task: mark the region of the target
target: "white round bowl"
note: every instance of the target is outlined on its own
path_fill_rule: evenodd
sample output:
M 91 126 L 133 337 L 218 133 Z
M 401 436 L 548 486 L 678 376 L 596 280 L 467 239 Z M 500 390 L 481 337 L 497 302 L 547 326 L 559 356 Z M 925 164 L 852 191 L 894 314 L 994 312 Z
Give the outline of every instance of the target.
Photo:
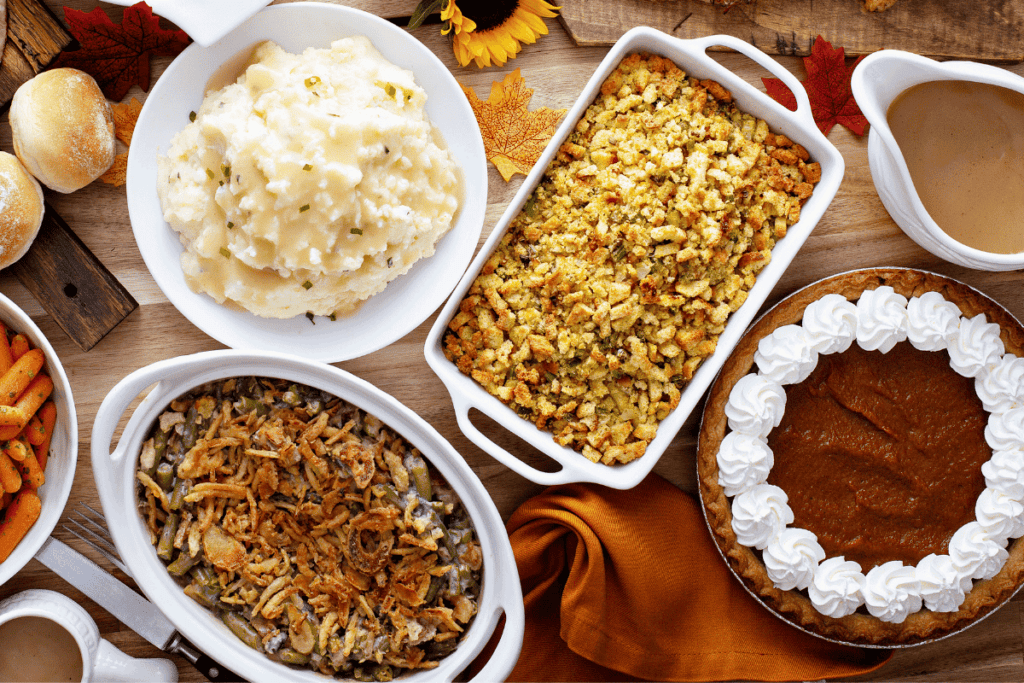
M 187 639 L 226 667 L 250 681 L 323 682 L 323 675 L 277 663 L 245 645 L 214 615 L 187 596 L 156 555 L 147 530 L 137 510 L 135 468 L 143 442 L 155 421 L 171 400 L 206 382 L 237 376 L 263 376 L 290 380 L 319 388 L 345 400 L 380 419 L 420 451 L 457 492 L 474 523 L 484 557 L 482 589 L 478 613 L 456 651 L 441 661 L 440 667 L 403 677 L 404 681 L 451 680 L 482 652 L 504 612 L 506 624 L 497 648 L 477 677 L 481 681 L 503 680 L 519 657 L 524 629 L 523 599 L 514 556 L 500 515 L 479 479 L 456 451 L 430 425 L 392 397 L 364 381 L 338 368 L 285 354 L 212 351 L 157 362 L 128 375 L 107 394 L 97 413 L 91 436 L 92 465 L 102 507 L 117 549 L 146 596 L 159 607 Z M 130 417 L 112 453 L 112 438 L 129 404 L 152 386 Z
M 46 359 L 44 370 L 53 379 L 54 387 L 51 397 L 57 407 L 57 417 L 50 446 L 50 454 L 45 471 L 45 483 L 38 490 L 42 505 L 40 517 L 6 560 L 0 563 L 0 585 L 4 584 L 34 556 L 55 527 L 66 505 L 74 479 L 78 453 L 78 432 L 76 411 L 69 381 L 56 353 L 41 331 L 27 314 L 6 296 L 0 294 L 0 320 L 11 329 L 26 335 L 34 346 L 43 350 Z
M 908 88 L 926 82 L 949 80 L 969 81 L 996 85 L 1024 93 L 1024 78 L 996 66 L 964 61 L 940 62 L 908 52 L 896 50 L 881 50 L 866 57 L 857 67 L 852 75 L 851 88 L 857 103 L 869 122 L 868 158 L 872 177 L 876 190 L 886 209 L 902 230 L 919 245 L 933 254 L 952 263 L 980 270 L 1005 271 L 1024 268 L 1024 253 L 1002 254 L 987 252 L 967 246 L 955 240 L 942 230 L 928 213 L 916 191 L 905 160 L 888 124 L 887 111 L 892 102 Z
M 336 362 L 362 356 L 384 347 L 416 328 L 443 303 L 465 270 L 479 242 L 487 201 L 487 171 L 482 139 L 472 108 L 453 75 L 429 49 L 402 28 L 368 13 L 338 5 L 302 2 L 267 7 L 209 48 L 194 43 L 176 58 L 150 91 L 135 127 L 127 165 L 127 192 L 129 213 L 136 241 L 147 266 L 161 290 L 184 316 L 212 338 L 232 348 L 290 353 L 326 362 Z M 286 320 L 262 318 L 242 309 L 218 304 L 212 297 L 192 291 L 186 284 L 180 263 L 183 248 L 175 231 L 165 222 L 157 193 L 157 155 L 167 150 L 173 136 L 187 124 L 190 112 L 199 109 L 208 82 L 224 64 L 264 40 L 273 40 L 290 52 L 300 52 L 308 47 L 326 48 L 333 40 L 352 35 L 366 35 L 386 59 L 413 72 L 417 83 L 428 93 L 426 112 L 438 128 L 463 171 L 465 187 L 462 205 L 450 231 L 438 242 L 435 254 L 416 263 L 410 271 L 391 282 L 384 291 L 370 298 L 354 313 L 332 321 L 319 316 L 314 323 L 302 315 Z

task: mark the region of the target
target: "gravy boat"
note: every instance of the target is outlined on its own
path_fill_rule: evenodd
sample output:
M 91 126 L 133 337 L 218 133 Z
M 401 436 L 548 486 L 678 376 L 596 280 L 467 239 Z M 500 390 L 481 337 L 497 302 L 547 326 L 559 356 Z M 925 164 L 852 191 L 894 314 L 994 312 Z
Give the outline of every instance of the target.
M 956 264 L 980 270 L 1005 271 L 1024 268 L 1024 253 L 1002 254 L 983 251 L 960 243 L 943 231 L 927 212 L 915 188 L 906 163 L 887 121 L 887 111 L 891 103 L 908 88 L 926 82 L 949 80 L 969 81 L 996 85 L 1024 93 L 1024 78 L 998 67 L 969 61 L 954 61 L 940 62 L 908 52 L 896 50 L 882 50 L 865 57 L 853 72 L 851 85 L 854 97 L 869 122 L 868 155 L 872 179 L 883 204 L 893 219 L 905 233 L 919 245 L 938 257 Z M 1021 225 L 1012 229 L 1024 229 Z

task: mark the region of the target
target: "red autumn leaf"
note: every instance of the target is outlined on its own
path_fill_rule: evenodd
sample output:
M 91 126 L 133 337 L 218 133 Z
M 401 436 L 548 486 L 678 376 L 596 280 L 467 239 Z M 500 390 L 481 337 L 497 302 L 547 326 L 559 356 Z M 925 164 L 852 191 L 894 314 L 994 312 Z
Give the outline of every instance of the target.
M 62 52 L 53 65 L 59 67 L 72 67 L 84 71 L 94 77 L 108 99 L 120 101 L 135 83 L 147 92 L 150 84 L 150 59 L 151 55 L 174 56 L 181 52 L 191 41 L 185 31 L 161 29 L 159 19 L 144 1 L 124 9 L 122 23 L 114 24 L 102 9 L 97 8 L 88 13 L 65 7 L 65 16 L 70 31 L 81 45 L 80 49 Z
M 851 75 L 863 56 L 857 58 L 851 65 L 847 67 L 843 48 L 835 49 L 819 35 L 813 44 L 811 54 L 803 59 L 808 77 L 802 82 L 809 98 L 814 119 L 822 133 L 827 135 L 834 125 L 838 123 L 845 126 L 858 136 L 864 135 L 868 122 L 854 99 L 851 88 Z M 793 111 L 797 107 L 795 97 L 788 87 L 778 78 L 762 78 L 769 96 Z

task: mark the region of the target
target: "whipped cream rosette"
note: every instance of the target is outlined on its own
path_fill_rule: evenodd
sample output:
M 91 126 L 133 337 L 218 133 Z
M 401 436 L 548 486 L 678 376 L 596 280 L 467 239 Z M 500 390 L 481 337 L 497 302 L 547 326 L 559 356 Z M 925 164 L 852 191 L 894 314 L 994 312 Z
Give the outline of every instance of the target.
M 720 399 L 714 388 L 708 404 L 719 398 L 724 425 L 720 437 L 709 437 L 717 449 L 697 455 L 708 522 L 734 571 L 769 606 L 817 634 L 863 644 L 922 643 L 928 633 L 947 633 L 965 620 L 960 616 L 974 587 L 992 584 L 1009 561 L 1015 540 L 1024 536 L 1024 357 L 1024 334 L 1011 335 L 1014 354 L 1004 344 L 1001 325 L 968 305 L 969 316 L 940 292 L 896 286 L 905 296 L 881 279 L 858 292 L 828 293 L 804 304 L 799 320 L 752 332 L 750 345 L 736 348 L 744 354 Z M 904 341 L 923 352 L 948 352 L 950 368 L 971 380 L 988 420 L 983 432 L 992 457 L 980 467 L 986 485 L 974 507 L 975 519 L 954 531 L 945 553 L 930 553 L 912 565 L 894 558 L 868 570 L 843 556 L 829 557 L 813 532 L 795 525 L 786 490 L 767 482 L 778 456 L 769 445 L 769 435 L 779 426 L 787 407 L 786 385 L 801 383 L 812 374 L 822 356 L 846 352 L 854 342 L 863 350 L 887 353 Z M 767 576 L 767 585 L 747 560 L 727 550 L 728 539 L 718 519 L 726 522 L 738 545 L 749 548 Z M 1014 569 L 1008 585 L 995 590 L 1003 601 L 1024 582 L 1024 570 Z M 878 636 L 864 635 L 867 615 L 882 622 Z M 814 619 L 792 600 L 805 599 L 821 617 Z M 716 500 L 704 484 L 712 475 L 721 489 Z M 916 616 L 930 612 L 937 616 L 923 621 Z M 909 636 L 899 629 L 913 620 Z M 796 314 L 789 312 L 779 320 L 793 320 Z M 863 271 L 867 272 L 914 273 L 914 271 Z M 990 607 L 970 608 L 984 614 Z

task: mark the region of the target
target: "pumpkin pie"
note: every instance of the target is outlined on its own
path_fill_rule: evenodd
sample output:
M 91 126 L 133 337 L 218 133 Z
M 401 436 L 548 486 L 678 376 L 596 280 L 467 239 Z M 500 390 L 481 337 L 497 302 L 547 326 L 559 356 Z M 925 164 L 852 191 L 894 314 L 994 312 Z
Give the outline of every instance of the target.
M 932 273 L 903 269 L 869 269 L 842 274 L 811 285 L 780 303 L 752 326 L 724 366 L 707 399 L 697 452 L 700 491 L 709 528 L 730 568 L 756 598 L 791 624 L 828 639 L 859 645 L 885 647 L 923 643 L 962 630 L 1009 599 L 1024 582 L 1024 332 L 1022 325 L 997 303 L 962 283 Z

